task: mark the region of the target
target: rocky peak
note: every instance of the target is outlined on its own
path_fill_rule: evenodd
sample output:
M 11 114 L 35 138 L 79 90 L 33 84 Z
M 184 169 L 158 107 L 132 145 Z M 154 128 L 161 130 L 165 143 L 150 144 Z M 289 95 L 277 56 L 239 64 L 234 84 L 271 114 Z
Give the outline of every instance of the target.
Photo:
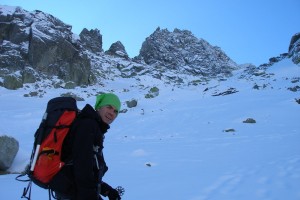
M 143 60 L 147 65 L 163 66 L 169 69 L 178 70 L 185 73 L 195 75 L 215 76 L 221 74 L 228 75 L 239 66 L 234 62 L 218 47 L 212 46 L 205 40 L 196 38 L 190 31 L 177 29 L 171 32 L 166 29 L 161 29 L 158 27 L 153 34 L 150 35 L 143 43 L 139 56 L 134 59 Z
M 111 55 L 124 58 L 127 59 L 129 59 L 129 57 L 127 53 L 123 44 L 119 41 L 118 41 L 114 43 L 109 47 L 111 48 L 104 53 Z
M 97 29 L 91 29 L 89 32 L 85 27 L 80 34 L 79 36 L 83 46 L 87 49 L 94 53 L 101 52 L 103 51 L 102 46 L 102 35 L 101 35 L 99 30 Z

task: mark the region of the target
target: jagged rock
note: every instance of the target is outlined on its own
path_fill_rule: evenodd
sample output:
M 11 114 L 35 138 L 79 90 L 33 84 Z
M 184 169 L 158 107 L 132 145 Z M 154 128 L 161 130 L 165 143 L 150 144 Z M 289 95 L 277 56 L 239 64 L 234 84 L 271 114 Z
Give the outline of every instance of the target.
M 55 76 L 66 81 L 73 81 L 78 85 L 89 83 L 90 70 L 91 66 L 88 58 L 84 53 L 79 43 L 73 38 L 73 34 L 71 31 L 71 26 L 66 24 L 49 14 L 38 11 L 29 12 L 19 7 L 0 6 L 0 16 L 1 20 L 0 25 L 0 47 L 0 66 L 1 70 L 0 75 L 3 76 L 19 70 L 21 74 L 24 74 L 23 83 L 35 81 L 32 77 L 28 77 L 28 72 L 25 68 L 28 66 L 35 70 L 36 72 L 45 74 L 49 76 Z
M 84 84 L 88 84 L 88 80 L 90 68 L 90 63 L 86 56 L 80 52 L 80 48 L 76 46 L 78 44 L 73 44 L 71 26 L 65 24 L 56 18 L 51 15 L 43 13 L 39 13 L 38 18 L 41 21 L 35 20 L 31 26 L 32 36 L 30 41 L 29 56 L 29 63 L 36 69 L 49 75 L 53 76 L 55 75 L 62 79 L 66 81 L 74 81 L 78 85 Z
M 231 75 L 231 71 L 238 68 L 237 64 L 230 59 L 219 47 L 214 47 L 204 40 L 196 38 L 190 31 L 176 29 L 172 32 L 170 32 L 166 29 L 157 28 L 155 32 L 148 37 L 143 43 L 140 53 L 136 59 L 140 60 L 144 60 L 146 64 L 153 65 L 159 67 L 163 66 L 167 69 L 178 70 L 178 71 L 193 75 L 200 75 L 213 77 L 221 74 L 227 76 Z
M 0 136 L 0 170 L 3 171 L 8 170 L 6 169 L 10 168 L 17 153 L 19 149 L 19 144 L 17 140 L 11 137 L 5 136 Z
M 114 43 L 110 46 L 110 47 L 108 51 L 104 52 L 110 55 L 116 56 L 118 57 L 122 57 L 126 59 L 129 59 L 129 57 L 127 53 L 123 44 L 119 41 L 118 41 Z
M 291 39 L 291 41 L 289 47 L 289 57 L 292 57 L 292 61 L 296 64 L 299 64 L 300 62 L 300 33 L 296 33 Z
M 93 30 L 92 28 L 90 31 L 85 28 L 84 28 L 80 34 L 79 36 L 83 46 L 87 49 L 94 53 L 102 52 L 103 51 L 102 46 L 102 35 L 101 35 L 99 30 L 97 29 Z

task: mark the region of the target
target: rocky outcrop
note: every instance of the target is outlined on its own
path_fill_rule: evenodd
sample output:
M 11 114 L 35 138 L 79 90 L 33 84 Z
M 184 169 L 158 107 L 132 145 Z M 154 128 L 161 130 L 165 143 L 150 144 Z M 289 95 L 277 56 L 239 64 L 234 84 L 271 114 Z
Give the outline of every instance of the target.
M 291 39 L 291 41 L 289 47 L 289 57 L 291 57 L 293 62 L 296 64 L 299 64 L 300 62 L 300 33 L 298 33 L 294 35 Z
M 11 137 L 5 136 L 0 136 L 0 171 L 4 171 L 10 168 L 17 153 L 19 149 L 19 144 L 17 140 Z
M 143 60 L 146 64 L 173 70 L 177 70 L 184 73 L 199 76 L 207 76 L 211 77 L 219 75 L 230 75 L 232 70 L 237 69 L 237 64 L 233 61 L 218 47 L 211 46 L 209 43 L 202 39 L 197 38 L 189 31 L 176 29 L 172 32 L 170 32 L 166 29 L 157 28 L 156 31 L 147 38 L 142 45 L 139 56 L 135 59 L 139 60 Z
M 105 52 L 106 54 L 114 56 L 123 58 L 128 59 L 129 59 L 129 57 L 127 53 L 123 44 L 119 41 L 118 41 L 114 43 L 110 46 L 109 50 L 108 50 Z
M 80 34 L 80 39 L 82 44 L 84 48 L 90 51 L 95 54 L 103 51 L 102 46 L 102 35 L 101 35 L 99 30 L 97 29 L 93 30 L 93 29 L 89 31 L 85 27 Z
M 80 42 L 73 37 L 73 33 L 71 31 L 71 26 L 66 24 L 49 14 L 38 11 L 29 12 L 24 10 L 19 7 L 12 7 L 2 6 L 0 9 L 0 33 L 1 50 L 0 63 L 0 76 L 4 77 L 8 76 L 12 76 L 12 73 L 19 72 L 18 74 L 13 74 L 20 80 L 24 81 L 21 83 L 26 83 L 26 80 L 34 75 L 33 71 L 24 70 L 29 67 L 35 70 L 39 74 L 43 74 L 47 76 L 56 76 L 62 80 L 75 82 L 77 85 L 89 83 L 90 69 L 91 68 L 89 60 L 82 50 Z M 14 87 L 7 87 L 10 89 L 14 89 Z M 31 77 L 30 81 L 34 81 Z M 21 84 L 16 87 L 22 86 Z

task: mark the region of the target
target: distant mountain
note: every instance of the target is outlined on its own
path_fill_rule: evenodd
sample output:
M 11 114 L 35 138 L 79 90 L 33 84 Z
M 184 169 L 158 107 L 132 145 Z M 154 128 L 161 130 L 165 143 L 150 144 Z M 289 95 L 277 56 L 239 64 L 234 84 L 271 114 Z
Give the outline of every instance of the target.
M 103 82 L 105 80 L 119 77 L 134 78 L 138 79 L 142 75 L 148 75 L 162 80 L 166 83 L 175 84 L 198 84 L 213 79 L 223 79 L 232 75 L 233 71 L 241 67 L 232 60 L 218 47 L 212 46 L 205 40 L 196 38 L 190 31 L 176 29 L 172 32 L 158 28 L 143 42 L 139 55 L 134 58 L 129 58 L 126 49 L 120 41 L 113 43 L 109 49 L 104 52 L 102 46 L 102 36 L 98 29 L 92 30 L 83 29 L 79 36 L 72 33 L 72 27 L 51 15 L 37 10 L 29 12 L 19 7 L 0 6 L 0 86 L 10 89 L 17 89 L 29 83 L 36 83 L 37 87 L 43 87 L 47 86 L 54 87 L 74 88 L 76 86 L 85 86 Z M 300 41 L 298 32 L 291 40 L 289 52 L 269 60 L 270 62 L 259 67 L 268 67 L 282 58 L 289 57 L 296 63 L 300 63 Z M 256 66 L 248 65 L 245 71 L 254 73 Z
M 157 28 L 155 32 L 148 37 L 142 45 L 139 56 L 136 58 L 144 60 L 146 64 L 151 65 L 156 67 L 163 66 L 167 69 L 177 70 L 182 73 L 189 74 L 196 76 L 202 75 L 203 76 L 209 76 L 226 75 L 230 74 L 232 70 L 237 69 L 238 65 L 233 61 L 218 47 L 211 46 L 206 40 L 196 38 L 190 31 L 176 29 L 172 32 L 170 32 L 166 29 Z

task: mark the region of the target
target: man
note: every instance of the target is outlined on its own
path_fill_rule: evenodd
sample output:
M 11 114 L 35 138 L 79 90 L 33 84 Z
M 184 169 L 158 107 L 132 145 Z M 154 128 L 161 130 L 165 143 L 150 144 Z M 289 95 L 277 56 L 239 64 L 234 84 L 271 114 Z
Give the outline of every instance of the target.
M 102 196 L 106 196 L 111 200 L 117 200 L 121 199 L 117 191 L 103 181 L 102 178 L 108 169 L 106 165 L 102 151 L 103 149 L 104 135 L 110 127 L 109 125 L 117 118 L 121 105 L 119 98 L 114 94 L 110 93 L 97 95 L 94 109 L 89 103 L 81 110 L 71 129 L 71 130 L 64 142 L 62 153 L 62 160 L 66 163 L 62 170 L 55 176 L 50 185 L 50 188 L 55 191 L 56 197 L 61 200 L 101 200 L 100 192 Z

